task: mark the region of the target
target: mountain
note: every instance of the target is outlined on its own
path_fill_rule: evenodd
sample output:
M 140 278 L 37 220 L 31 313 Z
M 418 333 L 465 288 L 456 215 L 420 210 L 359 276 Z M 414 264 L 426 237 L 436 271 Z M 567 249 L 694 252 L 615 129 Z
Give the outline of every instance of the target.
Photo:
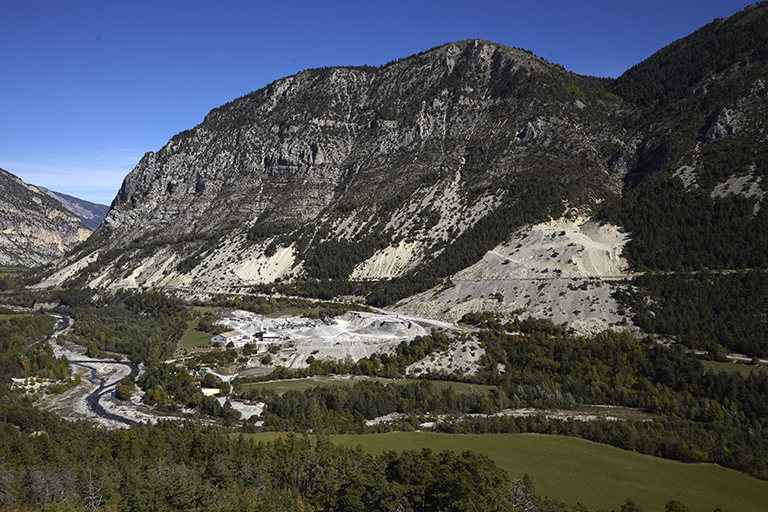
M 43 187 L 37 187 L 39 190 L 58 201 L 67 209 L 78 216 L 83 223 L 91 230 L 96 230 L 99 226 L 104 217 L 109 210 L 108 206 L 94 203 L 65 194 L 49 190 Z
M 621 173 L 612 173 L 607 163 L 612 149 L 622 143 L 621 99 L 605 91 L 601 80 L 575 75 L 521 50 L 476 40 L 450 44 L 379 68 L 334 68 L 310 70 L 281 80 L 212 111 L 199 126 L 177 135 L 159 152 L 146 154 L 125 180 L 92 244 L 71 259 L 98 258 L 85 280 L 97 286 L 251 286 L 293 276 L 315 279 L 388 279 L 418 272 L 444 277 L 483 256 L 480 248 L 490 249 L 523 223 L 558 217 L 567 209 L 588 208 L 621 189 Z M 397 251 L 399 264 L 374 264 Z
M 35 266 L 49 263 L 87 238 L 92 233 L 80 221 L 78 217 L 67 210 L 57 201 L 51 198 L 36 187 L 27 184 L 14 175 L 0 169 L 0 265 L 11 265 Z
M 587 332 L 633 321 L 648 331 L 681 337 L 685 328 L 659 325 L 661 297 L 654 283 L 621 284 L 638 270 L 678 276 L 680 272 L 713 271 L 718 284 L 728 275 L 768 266 L 768 214 L 762 206 L 768 162 L 765 126 L 768 79 L 768 4 L 762 3 L 713 23 L 657 52 L 614 81 L 573 74 L 526 51 L 479 40 L 450 43 L 380 67 L 342 67 L 306 70 L 212 110 L 200 125 L 174 136 L 163 149 L 146 154 L 124 181 L 95 237 L 67 257 L 41 285 L 69 283 L 98 287 L 174 287 L 201 291 L 275 291 L 321 297 L 354 296 L 373 305 L 397 304 L 400 309 L 455 321 L 469 311 L 486 310 L 508 316 L 525 313 L 571 324 Z

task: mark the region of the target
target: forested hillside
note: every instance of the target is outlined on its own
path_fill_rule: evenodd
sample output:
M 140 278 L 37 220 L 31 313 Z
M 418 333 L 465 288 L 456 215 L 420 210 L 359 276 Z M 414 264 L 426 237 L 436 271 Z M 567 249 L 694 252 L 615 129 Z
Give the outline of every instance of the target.
M 715 464 L 768 481 L 768 375 L 759 358 L 768 356 L 768 144 L 768 2 L 708 25 L 659 51 L 614 80 L 578 76 L 525 51 L 475 39 L 448 44 L 381 66 L 317 68 L 287 77 L 212 110 L 201 124 L 174 136 L 165 147 L 147 154 L 125 180 L 98 232 L 52 267 L 0 276 L 1 303 L 21 308 L 0 308 L 0 508 L 19 511 L 133 510 L 393 510 L 402 511 L 525 510 L 585 512 L 587 505 L 535 497 L 522 475 L 508 475 L 482 454 L 468 452 L 390 451 L 376 455 L 332 445 L 327 435 L 426 430 L 448 434 L 531 433 L 576 437 L 647 455 L 689 463 Z M 296 339 L 272 338 L 262 343 L 211 345 L 210 336 L 231 327 L 216 324 L 223 309 L 235 319 L 261 314 L 323 318 L 312 337 L 344 321 L 327 317 L 386 305 L 399 322 L 418 322 L 407 297 L 451 318 L 374 350 L 335 359 L 323 351 L 350 342 L 345 337 L 301 353 Z M 50 344 L 38 343 L 51 329 L 54 321 L 41 310 L 69 316 L 75 325 L 57 341 L 94 359 L 128 359 L 142 370 L 117 382 L 114 399 L 158 422 L 111 430 L 63 420 L 32 405 L 42 396 L 68 392 L 80 382 Z M 601 297 L 607 306 L 607 330 L 573 328 Z M 274 443 L 255 442 L 250 434 L 290 433 Z M 549 293 L 552 302 L 532 316 L 532 304 Z M 551 320 L 561 304 L 572 315 L 562 324 Z M 746 355 L 745 364 L 727 363 L 730 351 Z M 439 296 L 465 286 L 464 295 Z M 620 509 L 639 510 L 629 499 Z M 685 510 L 670 499 L 667 510 Z M 196 342 L 179 347 L 186 335 Z
M 607 203 L 600 212 L 601 219 L 622 225 L 633 234 L 623 252 L 638 271 L 654 274 L 634 279 L 627 292 L 619 295 L 634 314 L 634 320 L 643 330 L 667 336 L 695 349 L 736 351 L 759 357 L 768 353 L 764 335 L 768 306 L 764 299 L 768 291 L 762 274 L 768 266 L 768 216 L 763 201 L 763 181 L 768 175 L 768 146 L 765 142 L 768 63 L 768 5 L 763 2 L 705 27 L 663 49 L 626 72 L 610 88 L 644 112 L 632 128 L 643 135 L 643 149 L 621 197 Z
M 655 103 L 667 104 L 686 97 L 690 94 L 690 89 L 709 75 L 721 73 L 736 65 L 757 60 L 768 61 L 768 20 L 763 12 L 766 8 L 764 2 L 750 7 L 725 19 L 717 19 L 685 38 L 677 41 L 628 70 L 609 86 L 611 90 L 628 101 L 645 107 Z
M 11 408 L 0 404 L 5 421 L 0 427 L 0 452 L 4 477 L 0 481 L 0 508 L 22 508 L 28 510 L 93 510 L 107 508 L 129 511 L 166 510 L 333 510 L 338 511 L 393 510 L 398 504 L 408 510 L 512 510 L 509 493 L 510 478 L 486 456 L 473 453 L 390 452 L 382 456 L 372 456 L 361 451 L 336 446 L 323 439 L 312 440 L 293 436 L 267 444 L 232 436 L 222 431 L 189 423 L 181 425 L 171 422 L 152 427 L 139 426 L 126 430 L 111 431 L 94 429 L 84 424 L 71 424 L 24 406 Z M 32 437 L 30 432 L 45 432 Z

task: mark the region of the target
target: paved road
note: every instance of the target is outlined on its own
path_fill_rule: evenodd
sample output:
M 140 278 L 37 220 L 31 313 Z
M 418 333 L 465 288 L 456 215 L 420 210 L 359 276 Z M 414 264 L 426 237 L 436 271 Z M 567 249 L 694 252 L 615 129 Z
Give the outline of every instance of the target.
M 432 319 L 419 317 L 397 313 L 379 308 L 371 307 L 372 310 L 381 314 L 392 316 L 397 318 L 430 325 L 446 329 L 466 331 L 471 329 L 460 327 L 455 324 Z
M 731 361 L 738 362 L 751 362 L 752 358 L 745 357 L 743 356 L 738 356 L 729 354 L 725 357 Z M 768 365 L 768 359 L 758 359 L 759 363 Z

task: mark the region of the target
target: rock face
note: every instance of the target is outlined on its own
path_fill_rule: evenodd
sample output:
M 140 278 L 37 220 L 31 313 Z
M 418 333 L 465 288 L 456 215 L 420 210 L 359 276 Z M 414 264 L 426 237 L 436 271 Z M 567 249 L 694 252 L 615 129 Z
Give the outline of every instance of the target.
M 608 177 L 600 146 L 621 136 L 621 129 L 608 121 L 603 102 L 593 101 L 592 108 L 601 107 L 598 121 L 584 127 L 584 110 L 550 98 L 562 86 L 525 89 L 527 80 L 540 75 L 551 75 L 558 81 L 585 80 L 522 52 L 478 40 L 447 45 L 381 68 L 342 68 L 311 70 L 284 79 L 212 111 L 200 126 L 176 136 L 158 153 L 148 153 L 125 180 L 104 223 L 126 241 L 148 237 L 217 232 L 234 222 L 245 225 L 267 221 L 291 227 L 314 221 L 335 204 L 375 206 L 397 197 L 402 190 L 413 190 L 416 185 L 461 173 L 464 188 L 477 187 L 487 181 L 519 172 L 533 171 L 530 156 L 545 144 L 553 154 L 547 163 L 555 166 L 568 164 L 567 147 L 585 156 L 578 172 L 602 186 Z
M 675 206 L 680 194 L 709 195 L 715 203 L 738 193 L 754 203 L 744 223 L 763 222 L 764 176 L 768 176 L 766 75 L 768 71 L 768 2 L 711 24 L 654 54 L 615 80 L 578 76 L 524 51 L 478 40 L 450 43 L 380 67 L 312 69 L 280 80 L 211 111 L 200 125 L 174 136 L 165 147 L 145 155 L 124 181 L 95 237 L 80 251 L 69 255 L 40 286 L 61 284 L 74 277 L 91 287 L 174 287 L 202 291 L 271 291 L 275 283 L 316 297 L 365 296 L 373 306 L 403 300 L 401 307 L 451 321 L 477 308 L 510 314 L 521 311 L 570 323 L 589 331 L 623 322 L 608 289 L 593 283 L 591 279 L 619 281 L 632 263 L 622 259 L 639 238 L 628 232 L 607 245 L 608 235 L 588 220 L 597 212 L 629 227 L 659 227 L 674 220 L 653 205 Z M 516 250 L 531 256 L 517 262 Z M 656 255 L 674 244 L 661 243 Z M 703 228 L 698 240 L 711 235 Z
M 475 39 L 446 45 L 378 68 L 339 68 L 310 70 L 280 80 L 210 112 L 199 126 L 174 136 L 160 151 L 147 153 L 125 179 L 100 229 L 103 253 L 119 254 L 119 262 L 103 258 L 102 272 L 91 280 L 101 286 L 156 285 L 186 286 L 205 279 L 201 268 L 219 265 L 218 283 L 248 286 L 265 280 L 242 269 L 281 248 L 291 248 L 293 264 L 272 279 L 303 275 L 312 278 L 391 278 L 412 271 L 501 205 L 511 183 L 524 178 L 544 188 L 570 182 L 574 201 L 588 205 L 620 190 L 621 181 L 610 173 L 608 148 L 620 145 L 625 132 L 620 120 L 610 115 L 620 107 L 620 100 L 604 93 L 600 80 L 574 75 L 527 52 Z M 340 267 L 329 271 L 321 260 L 337 242 L 358 248 L 334 259 Z M 391 253 L 407 258 L 395 264 L 382 263 Z M 148 245 L 156 249 L 151 257 L 145 250 Z
M 704 137 L 705 142 L 714 142 L 737 132 L 737 126 L 738 122 L 731 111 L 725 108 L 723 108 L 708 129 Z
M 87 201 L 65 194 L 49 190 L 43 187 L 36 187 L 41 191 L 59 202 L 68 210 L 78 216 L 83 224 L 91 230 L 95 230 L 98 228 L 109 209 L 107 205 L 98 204 Z
M 78 243 L 83 241 L 92 233 L 80 221 L 78 217 L 63 207 L 61 203 L 53 199 L 34 186 L 25 183 L 17 177 L 0 168 L 0 265 L 11 265 L 35 266 L 48 263 L 61 256 Z

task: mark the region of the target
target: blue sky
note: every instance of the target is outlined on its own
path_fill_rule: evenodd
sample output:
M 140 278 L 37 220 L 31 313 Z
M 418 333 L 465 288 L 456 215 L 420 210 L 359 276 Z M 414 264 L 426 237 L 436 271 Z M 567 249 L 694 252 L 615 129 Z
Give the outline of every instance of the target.
M 755 2 L 731 0 L 561 1 L 516 1 L 392 0 L 385 2 L 336 1 L 185 0 L 119 1 L 2 0 L 0 10 L 0 167 L 31 183 L 99 203 L 110 204 L 123 179 L 145 152 L 159 150 L 174 134 L 199 124 L 209 110 L 283 77 L 308 68 L 342 65 L 379 65 L 452 41 L 477 38 L 528 50 L 571 71 L 588 75 L 615 77 L 663 47 L 719 17 L 728 16 Z

